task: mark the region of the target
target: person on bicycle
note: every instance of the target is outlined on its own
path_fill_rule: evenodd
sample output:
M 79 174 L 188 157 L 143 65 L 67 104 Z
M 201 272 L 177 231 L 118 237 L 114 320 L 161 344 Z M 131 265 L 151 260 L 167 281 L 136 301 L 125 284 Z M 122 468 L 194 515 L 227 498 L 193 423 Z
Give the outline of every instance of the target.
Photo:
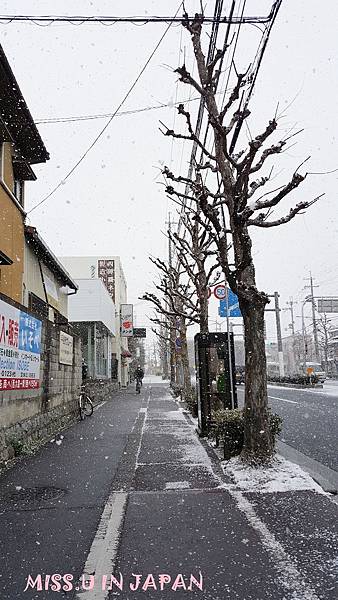
M 138 365 L 135 371 L 135 378 L 136 382 L 139 381 L 141 386 L 142 386 L 142 381 L 144 377 L 144 372 L 140 365 Z

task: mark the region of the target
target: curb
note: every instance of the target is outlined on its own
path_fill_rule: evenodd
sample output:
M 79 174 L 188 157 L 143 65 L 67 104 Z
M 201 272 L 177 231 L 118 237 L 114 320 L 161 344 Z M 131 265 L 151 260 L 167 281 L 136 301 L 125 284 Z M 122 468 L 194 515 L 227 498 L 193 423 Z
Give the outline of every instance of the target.
M 284 458 L 302 467 L 324 490 L 324 491 L 336 496 L 338 495 L 338 472 L 334 471 L 334 470 L 311 458 L 285 443 L 278 440 L 277 445 L 277 450 Z

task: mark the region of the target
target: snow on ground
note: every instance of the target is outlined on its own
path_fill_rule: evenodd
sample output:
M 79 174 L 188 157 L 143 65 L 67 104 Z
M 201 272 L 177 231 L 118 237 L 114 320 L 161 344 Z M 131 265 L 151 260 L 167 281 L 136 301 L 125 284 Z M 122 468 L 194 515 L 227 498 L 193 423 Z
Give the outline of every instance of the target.
M 273 384 L 268 384 L 269 393 L 273 390 L 290 390 L 298 392 L 303 392 L 307 393 L 309 392 L 319 394 L 323 394 L 329 396 L 338 397 L 338 385 L 331 385 L 328 383 L 324 383 L 323 388 L 302 388 L 292 387 L 280 386 Z
M 318 493 L 325 494 L 321 487 L 305 472 L 297 465 L 289 461 L 278 455 L 274 460 L 271 467 L 248 467 L 237 457 L 233 458 L 222 465 L 225 473 L 234 479 L 236 486 L 243 491 L 248 492 L 255 492 L 268 493 L 307 490 L 312 490 Z

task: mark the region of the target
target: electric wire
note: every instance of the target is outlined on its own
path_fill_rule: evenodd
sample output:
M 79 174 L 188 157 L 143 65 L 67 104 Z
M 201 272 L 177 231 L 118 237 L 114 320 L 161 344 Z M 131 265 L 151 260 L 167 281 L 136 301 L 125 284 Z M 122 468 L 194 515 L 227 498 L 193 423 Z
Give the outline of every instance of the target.
M 100 131 L 93 141 L 62 180 L 41 200 L 29 210 L 27 214 L 30 214 L 48 200 L 66 181 L 70 177 L 103 135 L 135 87 L 158 49 L 169 30 L 171 26 L 170 22 L 156 44 L 150 55 L 134 81 L 124 96 L 122 100 L 108 121 Z M 183 4 L 181 1 L 175 14 L 176 16 Z

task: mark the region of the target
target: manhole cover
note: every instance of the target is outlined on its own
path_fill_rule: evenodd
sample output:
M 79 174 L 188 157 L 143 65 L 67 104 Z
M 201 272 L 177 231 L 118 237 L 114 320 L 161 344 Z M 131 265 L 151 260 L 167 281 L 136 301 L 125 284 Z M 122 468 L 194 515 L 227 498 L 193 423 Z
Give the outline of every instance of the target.
M 45 487 L 21 488 L 22 487 L 9 490 L 4 493 L 0 493 L 0 501 L 6 503 L 18 505 L 21 507 L 31 507 L 34 505 L 58 499 L 65 494 L 65 490 L 54 487 Z

